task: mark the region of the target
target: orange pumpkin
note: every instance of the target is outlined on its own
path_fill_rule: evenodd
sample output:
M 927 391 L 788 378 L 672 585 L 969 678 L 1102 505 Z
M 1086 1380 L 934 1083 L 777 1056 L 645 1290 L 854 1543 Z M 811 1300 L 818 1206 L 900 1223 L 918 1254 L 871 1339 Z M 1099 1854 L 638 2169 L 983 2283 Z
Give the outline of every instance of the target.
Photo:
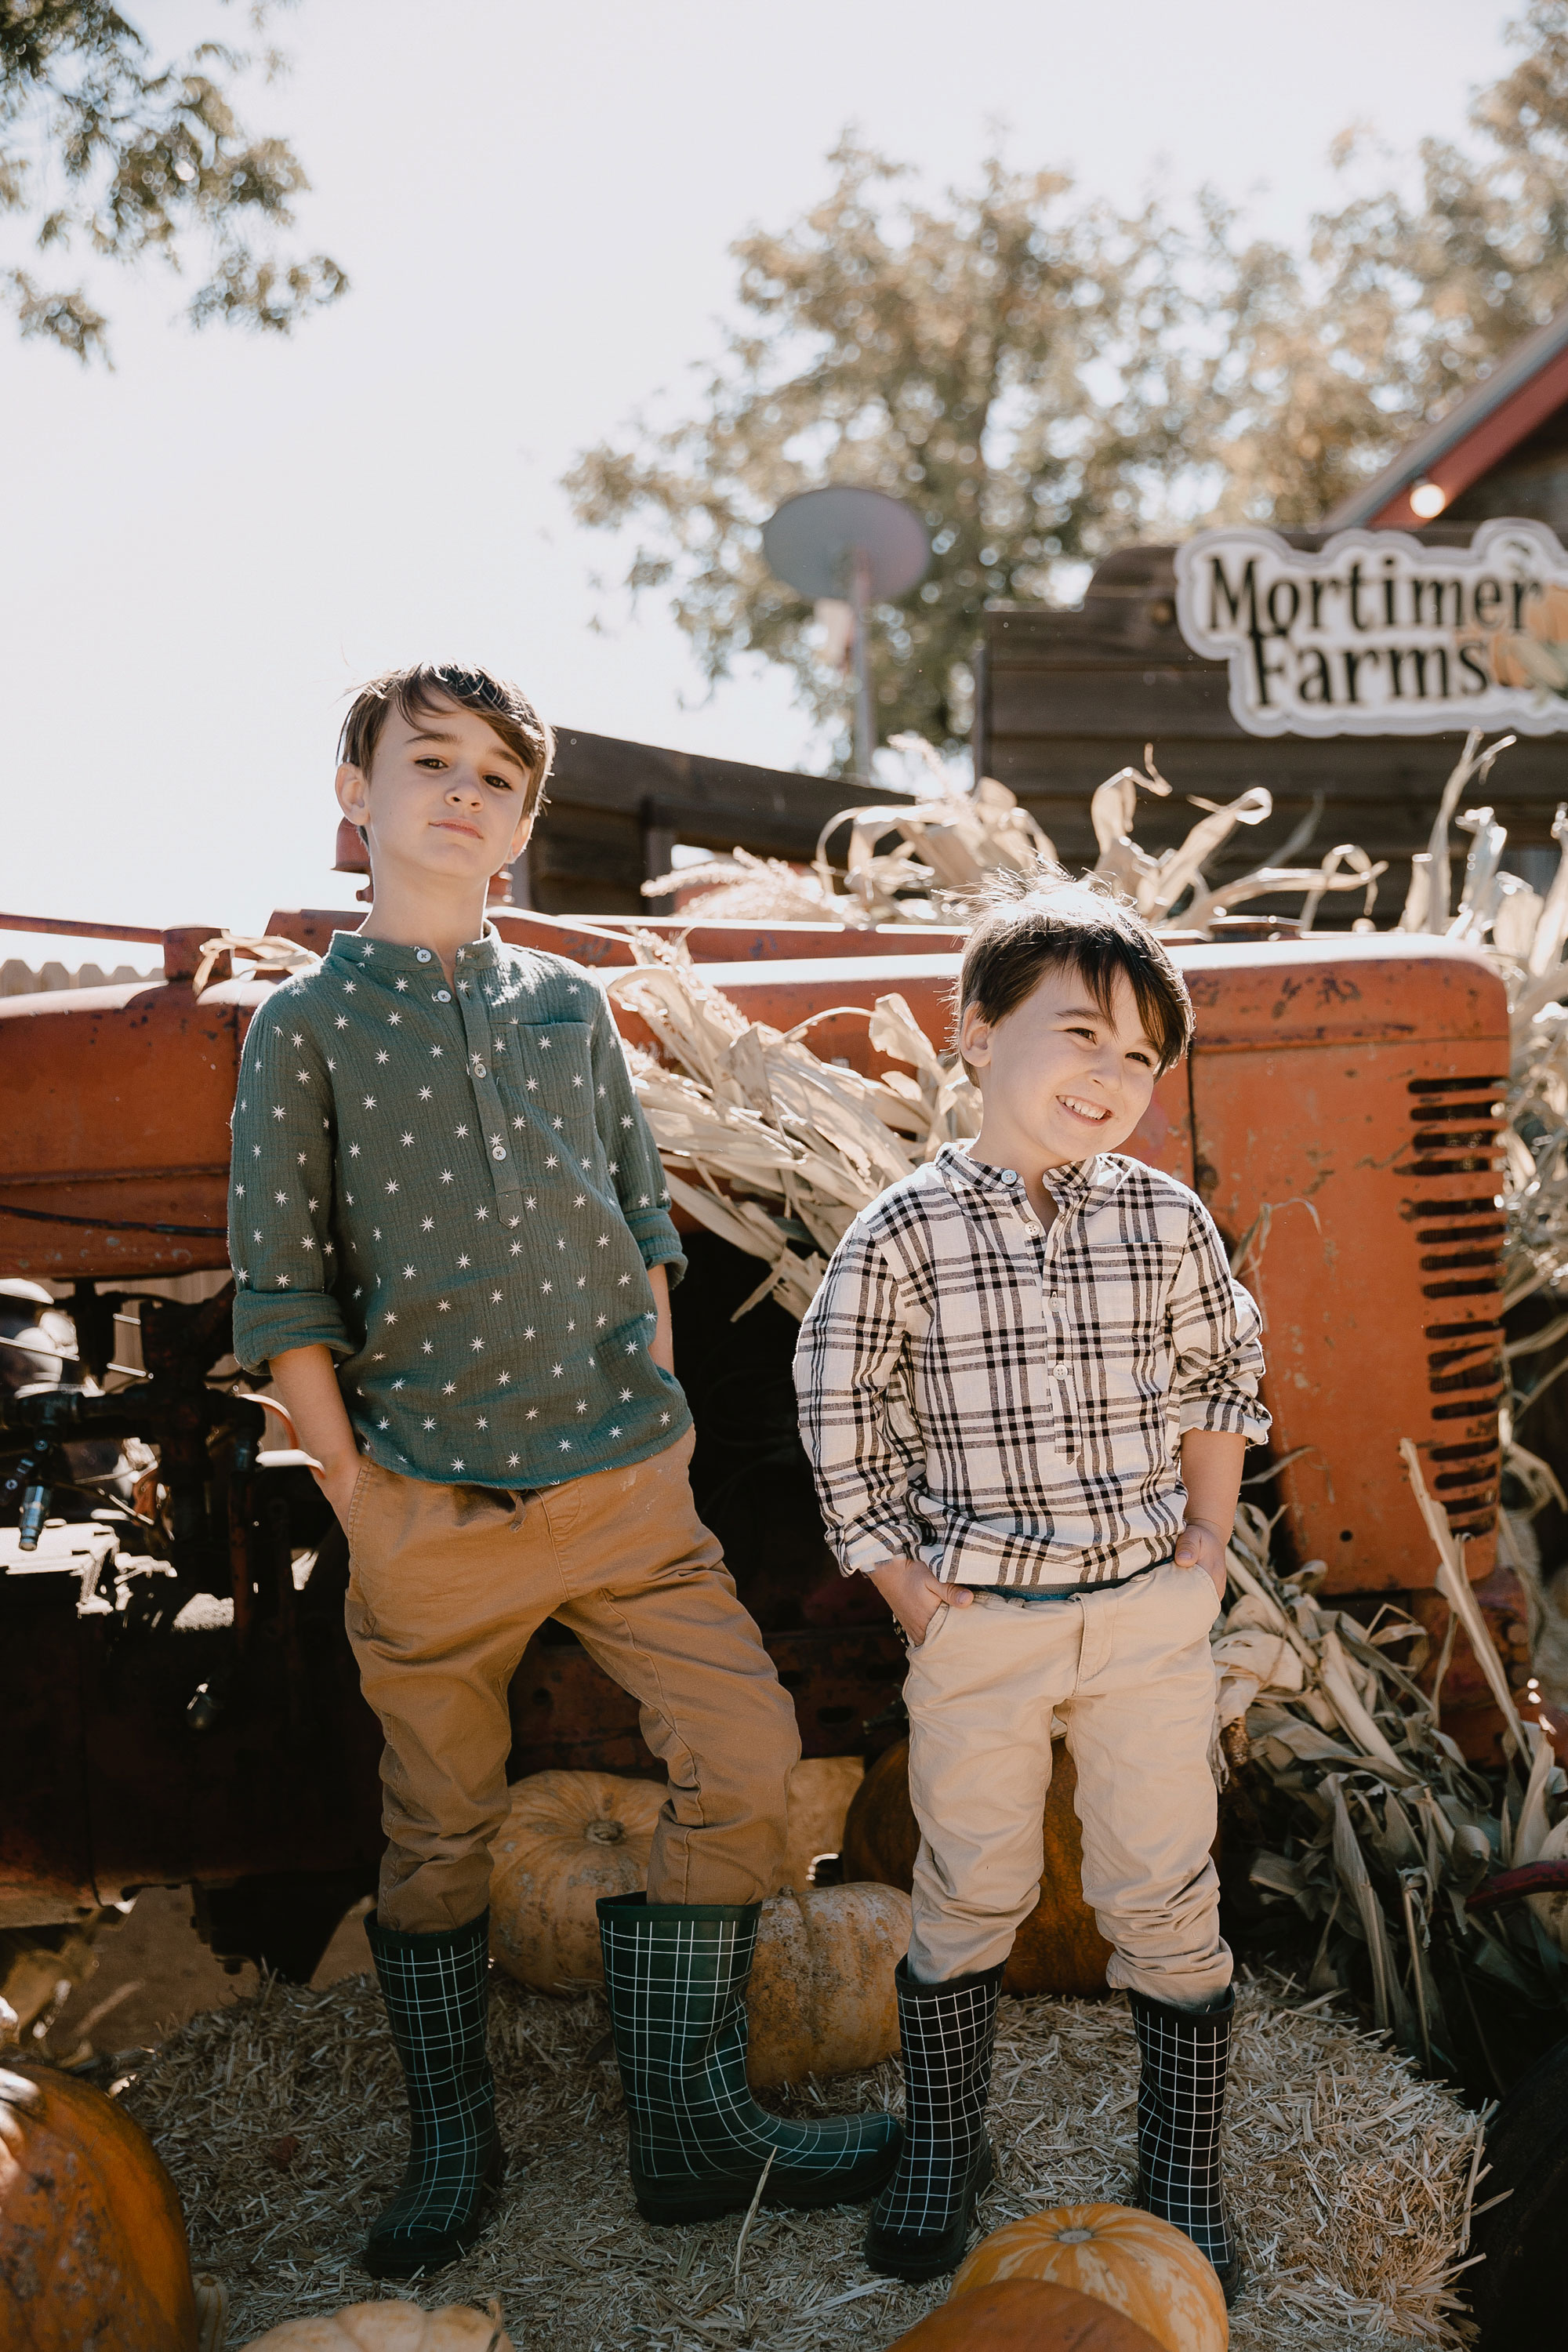
M 841 1852 L 847 1812 L 866 1774 L 865 1760 L 860 1757 L 804 1758 L 791 1769 L 786 1785 L 787 1846 L 784 1885 L 798 1889 L 807 1887 L 811 1864 L 822 1854 Z
M 900 2044 L 893 1969 L 908 1948 L 911 1913 L 907 1896 L 889 1886 L 862 1885 L 784 1892 L 763 1905 L 755 1958 L 747 1994 L 749 2022 L 748 2075 L 754 2088 L 856 2071 L 892 2055 Z
M 1074 1802 L 1076 1767 L 1063 1741 L 1053 1748 L 1053 1770 L 1044 1814 L 1045 1858 L 1039 1902 L 1019 1928 L 1003 1979 L 1003 1990 L 1018 1998 L 1045 1994 L 1088 1997 L 1104 1992 L 1111 1948 L 1101 1936 L 1081 1892 L 1082 1841 Z M 910 1890 L 920 1835 L 909 1795 L 907 1739 L 889 1748 L 870 1767 L 849 1811 L 844 1834 L 843 1872 L 846 1882 L 868 1879 Z
M 500 1967 L 517 1980 L 539 1990 L 561 1990 L 574 1982 L 603 1982 L 603 1966 L 596 1907 L 598 1898 L 645 1888 L 653 1832 L 667 1794 L 663 1784 L 596 1772 L 557 1769 L 534 1774 L 513 1786 L 509 1817 L 493 1848 L 490 1900 L 491 1953 Z
M 1048 2210 L 1009 2223 L 989 2235 L 968 2255 L 955 2276 L 951 2298 L 955 2304 L 973 2290 L 1019 2276 L 1048 2280 L 1103 2302 L 1146 2331 L 1168 2352 L 1226 2352 L 1228 2325 L 1223 2291 L 1211 2263 L 1184 2233 L 1170 2223 L 1143 2211 L 1108 2203 Z
M 462 2304 L 427 2312 L 401 2298 L 362 2303 L 330 2315 L 286 2322 L 251 2343 L 246 2352 L 514 2352 L 510 2338 L 502 2328 L 500 2305 L 492 2297 L 486 2314 Z
M 49 2067 L 20 2064 L 0 2072 L 0 2345 L 33 2352 L 196 2352 L 197 2319 L 184 2227 L 174 2186 L 143 2133 L 121 2106 L 100 2091 Z
M 1161 2352 L 1157 2339 L 1109 2305 L 1076 2291 L 1046 2280 L 1013 2279 L 973 2289 L 958 2305 L 950 2299 L 898 2340 L 889 2352 Z
M 521 1982 L 546 1991 L 604 1979 L 596 1907 L 598 1897 L 646 1888 L 652 1838 L 667 1794 L 662 1783 L 595 1772 L 554 1769 L 530 1776 L 512 1787 L 509 1817 L 493 1849 L 490 1895 L 492 1954 L 499 1967 Z M 810 1863 L 820 1853 L 840 1850 L 849 1803 L 865 1772 L 861 1758 L 805 1759 L 793 1769 L 787 1785 L 786 1885 L 801 1891 L 808 1887 Z

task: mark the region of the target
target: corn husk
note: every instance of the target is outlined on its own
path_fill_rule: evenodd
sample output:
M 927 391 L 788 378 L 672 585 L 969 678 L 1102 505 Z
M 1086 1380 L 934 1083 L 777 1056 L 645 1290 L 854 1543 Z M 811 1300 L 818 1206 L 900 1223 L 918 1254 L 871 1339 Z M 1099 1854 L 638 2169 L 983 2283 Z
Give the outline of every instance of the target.
M 1462 1551 L 1425 1486 L 1413 1444 L 1401 1449 L 1438 1555 L 1437 1582 L 1493 1686 L 1513 1753 L 1503 1776 L 1479 1773 L 1442 1730 L 1440 1688 L 1430 1697 L 1414 1678 L 1429 1645 L 1423 1630 L 1391 1608 L 1370 1628 L 1312 1597 L 1321 1562 L 1291 1578 L 1269 1565 L 1270 1521 L 1254 1504 L 1243 1503 L 1227 1558 L 1229 1604 L 1211 1636 L 1220 1688 L 1221 1760 L 1244 1766 L 1273 1785 L 1269 1820 L 1286 1825 L 1283 1843 L 1253 1853 L 1252 1883 L 1322 1926 L 1310 1989 L 1355 1984 L 1365 1994 L 1373 2021 L 1426 2065 L 1442 2072 L 1451 2060 L 1438 1972 L 1485 2011 L 1504 1989 L 1565 2029 L 1568 1907 L 1551 1895 L 1507 1910 L 1473 1915 L 1464 1902 L 1489 1873 L 1568 1846 L 1568 1781 L 1538 1723 L 1521 1723 L 1503 1669 L 1463 1571 Z M 1446 1967 L 1434 1971 L 1435 1939 Z
M 772 1296 L 796 1317 L 803 1315 L 839 1241 L 856 1214 L 887 1188 L 932 1156 L 943 1141 L 971 1137 L 978 1126 L 978 1097 L 954 1056 L 939 1055 L 900 995 L 880 997 L 868 1019 L 870 1038 L 880 1052 L 909 1067 L 875 1079 L 818 1058 L 806 1043 L 812 1023 L 788 1033 L 749 1021 L 705 976 L 682 946 L 640 934 L 634 940 L 638 964 L 610 976 L 608 992 L 648 1025 L 662 1058 L 631 1049 L 634 1082 L 663 1160 L 672 1198 L 712 1231 L 767 1264 L 769 1271 L 740 1312 Z
M 893 924 L 929 925 L 964 919 L 984 883 L 997 872 L 1023 873 L 1056 861 L 1055 845 L 1015 795 L 994 778 L 980 778 L 971 790 L 957 785 L 929 746 L 911 736 L 894 743 L 925 762 L 939 795 L 924 802 L 858 806 L 839 812 L 822 831 L 809 876 L 780 860 L 761 859 L 742 849 L 649 879 L 641 887 L 650 898 L 679 892 L 685 909 L 697 920 L 742 918 L 763 923 L 797 920 L 839 922 L 848 929 Z M 1267 896 L 1298 895 L 1308 929 L 1325 894 L 1360 889 L 1370 918 L 1384 865 L 1373 863 L 1355 845 L 1337 845 L 1316 867 L 1263 866 L 1215 889 L 1205 880 L 1205 869 L 1239 826 L 1256 826 L 1272 814 L 1272 797 L 1264 787 L 1250 787 L 1229 804 L 1186 795 L 1205 814 L 1179 845 L 1153 856 L 1133 840 L 1138 793 L 1172 794 L 1147 746 L 1144 771 L 1122 768 L 1095 789 L 1090 806 L 1099 853 L 1094 871 L 1125 893 L 1155 929 L 1210 933 L 1215 918 Z M 840 868 L 828 860 L 828 847 L 845 825 L 850 827 Z

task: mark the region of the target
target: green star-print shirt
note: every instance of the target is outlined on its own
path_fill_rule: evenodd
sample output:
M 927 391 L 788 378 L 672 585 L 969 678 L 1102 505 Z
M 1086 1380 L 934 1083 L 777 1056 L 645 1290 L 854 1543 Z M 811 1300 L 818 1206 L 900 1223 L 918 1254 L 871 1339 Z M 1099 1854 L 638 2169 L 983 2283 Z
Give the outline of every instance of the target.
M 433 951 L 338 932 L 319 969 L 279 986 L 254 1016 L 244 1048 L 233 1129 L 229 1248 L 236 1276 L 236 1355 L 255 1371 L 285 1349 L 322 1342 L 340 1357 L 339 1381 L 362 1450 L 384 1468 L 427 1481 L 531 1489 L 647 1457 L 677 1440 L 690 1423 L 683 1392 L 648 1353 L 656 1319 L 646 1268 L 665 1263 L 675 1281 L 685 1266 L 657 1150 L 637 1103 L 607 1001 L 587 972 L 549 955 L 507 946 L 488 929 L 459 952 L 451 986 Z

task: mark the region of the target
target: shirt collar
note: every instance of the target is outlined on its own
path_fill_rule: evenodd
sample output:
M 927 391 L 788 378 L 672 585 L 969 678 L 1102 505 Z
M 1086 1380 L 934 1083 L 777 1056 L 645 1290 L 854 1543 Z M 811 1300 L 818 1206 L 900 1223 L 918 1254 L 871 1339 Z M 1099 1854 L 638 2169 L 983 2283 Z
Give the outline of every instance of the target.
M 963 1148 L 951 1142 L 940 1148 L 936 1163 L 952 1190 L 1018 1200 L 1026 1197 L 1022 1177 L 1015 1169 L 998 1169 L 973 1158 Z M 1121 1166 L 1110 1156 L 1098 1153 L 1080 1162 L 1065 1164 L 1046 1171 L 1045 1182 L 1058 1208 L 1065 1211 L 1083 1205 L 1093 1196 L 1110 1191 L 1121 1181 Z
M 369 979 L 427 978 L 431 972 L 441 975 L 440 960 L 431 949 L 366 938 L 359 932 L 334 931 L 325 962 L 339 972 L 363 972 Z M 479 938 L 458 948 L 456 966 L 458 980 L 495 970 L 502 945 L 494 928 L 487 920 Z

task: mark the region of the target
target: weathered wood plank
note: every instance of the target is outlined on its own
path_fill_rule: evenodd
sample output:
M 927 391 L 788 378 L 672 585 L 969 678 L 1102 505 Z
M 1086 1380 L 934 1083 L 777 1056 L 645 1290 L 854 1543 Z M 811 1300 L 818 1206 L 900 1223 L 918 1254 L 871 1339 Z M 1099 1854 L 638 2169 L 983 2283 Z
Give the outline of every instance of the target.
M 557 761 L 549 792 L 553 803 L 630 812 L 649 799 L 683 808 L 693 824 L 706 811 L 717 830 L 743 817 L 755 825 L 769 820 L 783 835 L 814 844 L 819 828 L 838 810 L 868 796 L 851 782 L 764 768 L 563 729 L 557 739 Z M 878 800 L 895 800 L 904 796 L 877 788 Z

